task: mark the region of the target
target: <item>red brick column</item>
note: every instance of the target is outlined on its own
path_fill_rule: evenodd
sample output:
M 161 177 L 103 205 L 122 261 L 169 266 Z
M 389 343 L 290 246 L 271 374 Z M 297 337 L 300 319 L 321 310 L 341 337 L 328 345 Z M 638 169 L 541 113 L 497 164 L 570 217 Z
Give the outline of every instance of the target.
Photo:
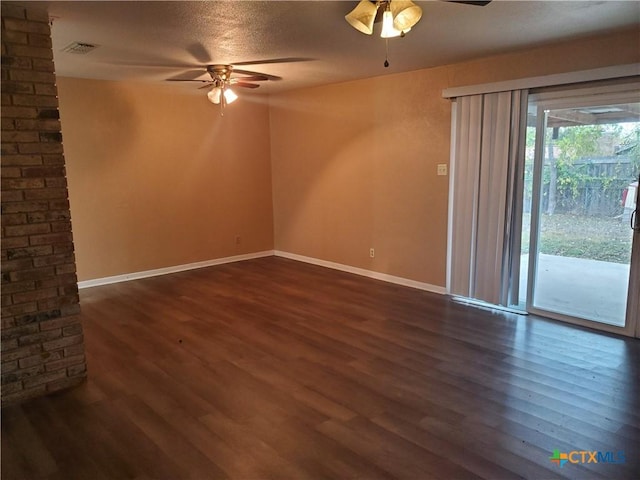
M 51 41 L 47 13 L 3 2 L 1 34 L 2 58 L 1 110 L 2 130 L 1 162 L 2 186 L 1 198 L 2 220 L 1 247 L 2 279 L 1 370 L 2 404 L 11 403 L 63 389 L 80 383 L 86 376 L 86 368 L 71 224 Z

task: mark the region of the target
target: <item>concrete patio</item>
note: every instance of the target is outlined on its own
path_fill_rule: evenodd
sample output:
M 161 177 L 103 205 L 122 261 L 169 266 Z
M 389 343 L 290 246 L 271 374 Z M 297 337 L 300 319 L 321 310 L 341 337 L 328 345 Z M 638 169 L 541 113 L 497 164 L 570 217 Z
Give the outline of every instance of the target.
M 618 326 L 624 326 L 630 265 L 608 262 L 542 254 L 539 258 L 534 307 L 563 314 Z M 522 255 L 520 281 L 522 286 L 527 285 L 528 255 Z M 521 303 L 525 300 L 521 294 Z M 526 290 L 523 286 L 520 290 Z

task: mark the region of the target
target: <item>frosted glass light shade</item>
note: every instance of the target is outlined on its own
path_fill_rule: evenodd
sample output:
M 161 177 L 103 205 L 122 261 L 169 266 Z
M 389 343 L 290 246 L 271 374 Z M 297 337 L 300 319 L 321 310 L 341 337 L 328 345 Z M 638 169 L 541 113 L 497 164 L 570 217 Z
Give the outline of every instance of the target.
M 381 34 L 380 36 L 383 38 L 390 38 L 397 37 L 401 35 L 401 31 L 394 28 L 394 24 L 392 12 L 390 10 L 386 10 L 383 14 L 383 22 Z
M 222 92 L 222 88 L 220 87 L 213 87 L 207 94 L 208 100 L 215 104 L 220 104 Z
M 368 0 L 361 0 L 353 10 L 345 16 L 346 21 L 356 29 L 363 33 L 370 35 L 373 33 L 373 26 L 377 11 L 377 5 Z
M 224 90 L 224 95 L 225 101 L 228 105 L 229 104 L 235 101 L 238 97 L 229 87 Z
M 403 31 L 405 33 L 419 21 L 422 15 L 422 9 L 410 0 L 394 0 L 390 2 L 390 8 L 393 15 L 393 25 L 396 30 Z

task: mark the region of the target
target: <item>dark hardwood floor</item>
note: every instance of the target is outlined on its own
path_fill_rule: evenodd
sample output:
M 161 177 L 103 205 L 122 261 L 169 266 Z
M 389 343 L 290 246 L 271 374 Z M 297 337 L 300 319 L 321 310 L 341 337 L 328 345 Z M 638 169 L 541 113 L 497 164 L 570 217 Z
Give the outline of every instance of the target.
M 318 478 L 351 479 L 472 479 L 549 478 L 640 479 L 640 341 L 606 335 L 541 319 L 487 311 L 458 304 L 441 296 L 280 258 L 271 257 L 80 291 L 89 373 L 88 381 L 76 389 L 2 409 L 2 479 L 295 479 Z M 601 451 L 600 463 L 566 463 L 562 468 L 549 460 L 554 452 Z M 603 462 L 622 459 L 617 452 L 624 452 L 624 463 Z

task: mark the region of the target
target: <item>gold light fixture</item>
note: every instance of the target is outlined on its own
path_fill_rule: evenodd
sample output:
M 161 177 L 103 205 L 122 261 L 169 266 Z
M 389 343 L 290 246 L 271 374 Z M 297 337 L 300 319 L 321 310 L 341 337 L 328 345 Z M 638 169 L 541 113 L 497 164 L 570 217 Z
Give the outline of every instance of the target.
M 422 15 L 422 9 L 410 0 L 361 0 L 355 8 L 345 16 L 346 21 L 357 30 L 368 35 L 373 33 L 374 22 L 382 20 L 382 27 L 380 35 L 387 42 L 389 38 L 402 37 L 419 21 Z M 385 68 L 389 66 L 388 57 L 388 42 L 386 46 L 387 53 L 384 64 Z
M 222 103 L 226 105 L 231 103 L 235 101 L 238 97 L 232 89 L 223 85 L 218 86 L 214 86 L 207 94 L 208 100 L 217 105 Z
M 345 16 L 346 21 L 356 29 L 361 32 L 370 35 L 373 33 L 373 29 L 374 23 L 379 16 L 379 12 L 382 12 L 382 20 L 383 24 L 381 34 L 381 38 L 391 38 L 397 36 L 402 36 L 410 30 L 420 19 L 422 15 L 422 9 L 410 0 L 361 0 L 355 8 Z
M 397 30 L 394 26 L 394 22 L 393 15 L 391 11 L 389 3 L 388 2 L 383 13 L 382 26 L 382 30 L 380 36 L 383 38 L 392 38 L 397 37 L 402 35 L 403 31 Z
M 210 102 L 216 105 L 220 105 L 220 114 L 224 115 L 224 107 L 238 99 L 238 95 L 231 89 L 231 86 L 254 89 L 260 86 L 257 82 L 266 81 L 272 79 L 279 79 L 280 77 L 244 70 L 236 69 L 234 72 L 234 66 L 229 64 L 212 64 L 199 67 L 209 73 L 212 80 L 175 78 L 167 80 L 182 82 L 193 82 L 204 83 L 201 89 L 210 89 L 207 93 L 207 97 Z M 256 61 L 252 62 L 245 62 L 242 64 L 263 63 L 271 63 L 268 61 Z M 286 61 L 289 59 L 274 59 L 277 61 Z M 290 59 L 290 61 L 296 61 L 299 59 Z M 241 74 L 237 77 L 235 74 Z
M 223 115 L 224 107 L 238 99 L 237 94 L 228 86 L 233 83 L 239 83 L 230 77 L 234 67 L 228 65 L 214 65 L 206 67 L 212 78 L 212 87 L 207 94 L 207 97 L 210 102 L 221 107 L 220 113 Z M 240 83 L 241 86 L 245 85 L 244 83 Z

